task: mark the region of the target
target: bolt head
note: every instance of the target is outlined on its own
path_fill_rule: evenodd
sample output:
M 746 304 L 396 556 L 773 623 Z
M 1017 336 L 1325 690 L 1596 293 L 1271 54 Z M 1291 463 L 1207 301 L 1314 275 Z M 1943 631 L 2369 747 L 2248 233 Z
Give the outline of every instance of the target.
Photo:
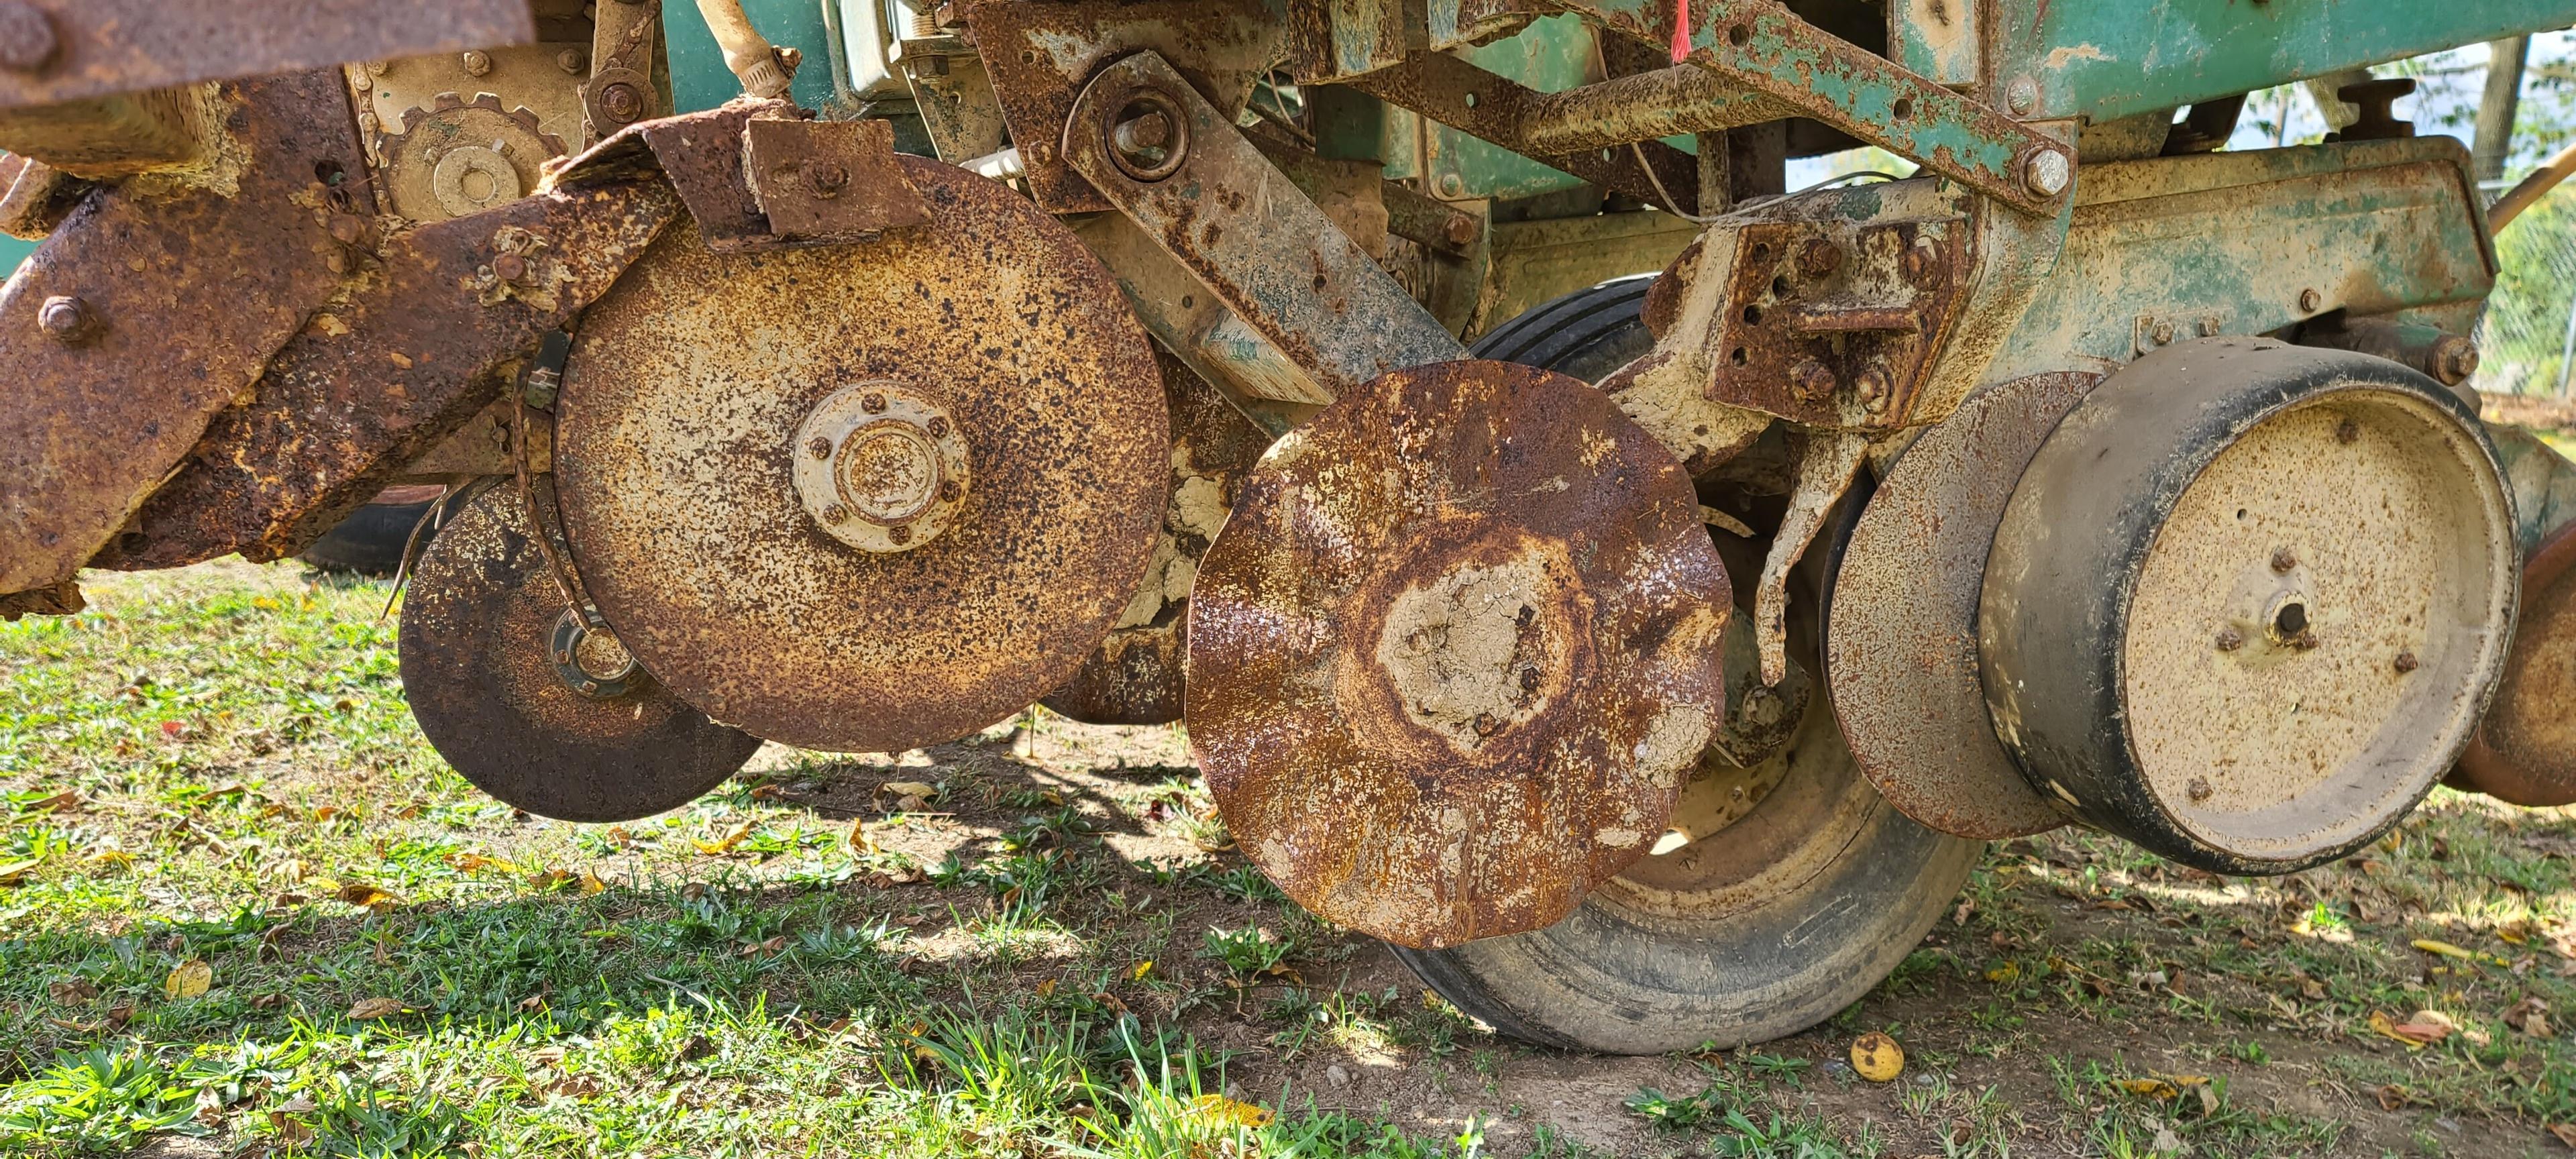
M 847 507 L 838 503 L 825 505 L 821 512 L 822 518 L 827 522 L 836 524 L 845 521 L 851 516 Z
M 1819 362 L 1811 359 L 1802 361 L 1793 368 L 1790 379 L 1793 393 L 1802 401 L 1815 402 L 1828 398 L 1839 383 L 1832 371 Z
M 1880 414 L 1886 411 L 1892 399 L 1892 383 L 1887 373 L 1877 366 L 1863 370 L 1854 382 L 1856 395 L 1869 413 Z
M 938 496 L 941 501 L 953 503 L 961 499 L 964 493 L 962 485 L 953 480 L 946 480 L 941 483 L 938 489 Z
M 57 57 L 61 48 L 60 39 L 49 14 L 22 0 L 0 3 L 0 68 L 18 72 L 32 72 L 45 67 Z
M 1173 128 L 1169 116 L 1161 110 L 1154 110 L 1118 126 L 1116 132 L 1119 145 L 1129 150 L 1160 149 L 1169 145 L 1173 136 Z
M 800 175 L 807 189 L 816 197 L 822 199 L 836 198 L 846 189 L 850 178 L 847 168 L 839 162 L 822 159 L 808 159 L 800 168 Z
M 503 282 L 515 285 L 524 284 L 529 276 L 529 264 L 524 256 L 512 253 L 503 253 L 494 258 L 491 267 L 496 278 Z
M 2349 445 L 2357 441 L 2360 434 L 2360 429 L 2356 421 L 2350 418 L 2345 418 L 2338 423 L 2334 433 L 2338 443 Z
M 2172 343 L 2176 336 L 2175 326 L 2169 321 L 2157 321 L 2152 328 L 2153 339 L 2157 345 L 2164 345 Z
M 2435 343 L 2430 361 L 2434 377 L 2446 385 L 2456 385 L 2474 374 L 2481 363 L 2480 351 L 2473 341 L 2457 335 L 2446 335 Z
M 2038 146 L 2025 155 L 2022 166 L 2024 183 L 2027 189 L 2038 196 L 2052 198 L 2064 193 L 2071 185 L 2073 173 L 2073 162 L 2062 150 Z
M 833 443 L 827 438 L 818 436 L 809 441 L 806 449 L 814 458 L 825 459 L 831 456 L 833 449 Z
M 2322 305 L 2322 296 L 2316 289 L 2310 288 L 2302 291 L 2298 300 L 2298 308 L 2304 313 L 2316 313 Z
M 1805 241 L 1798 253 L 1797 267 L 1801 273 L 1809 277 L 1825 277 L 1838 270 L 1843 263 L 1844 255 L 1840 247 L 1824 239 L 1816 238 Z
M 2038 106 L 2039 92 L 2036 83 L 2027 77 L 2013 80 L 2007 87 L 2006 97 L 2009 110 L 2016 115 L 2026 115 Z
M 911 529 L 907 526 L 897 525 L 886 529 L 886 537 L 892 544 L 901 545 L 908 543 L 912 537 Z
M 574 75 L 580 75 L 587 71 L 588 59 L 586 52 L 577 48 L 568 48 L 557 54 L 556 63 L 564 72 Z
M 887 399 L 882 393 L 870 392 L 862 396 L 861 403 L 864 410 L 871 414 L 884 412 L 888 407 Z
M 932 438 L 945 438 L 950 433 L 951 425 L 948 419 L 941 415 L 934 415 L 925 422 L 926 430 Z
M 1466 214 L 1454 214 L 1443 225 L 1443 236 L 1454 245 L 1464 246 L 1473 243 L 1479 231 L 1477 221 Z
M 1466 190 L 1463 178 L 1457 173 L 1445 173 L 1440 175 L 1436 183 L 1437 192 L 1441 197 L 1455 199 L 1464 197 Z
M 2222 651 L 2232 652 L 2241 648 L 2244 643 L 2244 638 L 2238 630 L 2232 627 L 2220 629 L 2214 641 L 2217 648 Z
M 619 82 L 608 85 L 600 94 L 600 109 L 611 119 L 621 124 L 630 123 L 641 118 L 645 111 L 645 100 L 642 93 L 631 83 Z
M 2420 665 L 2418 658 L 2410 651 L 2401 651 L 2394 660 L 2393 665 L 2396 671 L 2400 673 L 2408 673 L 2417 669 Z
M 481 77 L 491 73 L 494 63 L 488 53 L 478 50 L 471 50 L 462 54 L 461 63 L 463 70 L 470 76 Z
M 2277 573 L 2286 573 L 2296 568 L 2299 561 L 2294 551 L 2287 547 L 2281 547 L 2274 552 L 2270 560 L 2271 569 Z
M 86 303 L 80 298 L 68 296 L 56 296 L 47 298 L 38 310 L 39 329 L 50 338 L 66 344 L 78 343 L 91 336 L 94 329 L 94 318 Z

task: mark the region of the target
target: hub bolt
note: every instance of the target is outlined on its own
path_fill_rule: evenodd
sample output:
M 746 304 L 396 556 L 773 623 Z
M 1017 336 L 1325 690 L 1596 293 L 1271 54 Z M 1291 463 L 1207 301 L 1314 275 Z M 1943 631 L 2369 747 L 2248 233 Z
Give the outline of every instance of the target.
M 641 118 L 645 110 L 645 100 L 642 93 L 631 83 L 620 82 L 609 85 L 600 92 L 600 110 L 618 124 L 627 124 Z
M 2395 670 L 2400 673 L 2408 673 L 2417 669 L 2420 663 L 2417 657 L 2410 651 L 2401 651 L 2394 660 Z
M 486 76 L 492 71 L 493 61 L 488 53 L 478 50 L 471 50 L 462 54 L 461 61 L 462 68 L 469 76 L 478 77 Z
M 951 427 L 948 419 L 944 416 L 934 415 L 927 420 L 925 427 L 929 435 L 934 438 L 944 438 L 949 434 Z
M 863 410 L 871 414 L 884 412 L 888 407 L 885 395 L 873 391 L 862 396 L 861 403 Z
M 807 449 L 812 456 L 818 459 L 829 458 L 833 450 L 833 443 L 827 438 L 818 436 L 810 440 Z
M 66 345 L 77 344 L 92 336 L 96 328 L 96 319 L 85 302 L 80 298 L 68 296 L 56 296 L 46 299 L 39 311 L 38 322 L 41 332 Z
M 2232 627 L 2220 629 L 2214 642 L 2220 651 L 2232 652 L 2241 648 L 2245 639 L 2238 630 Z
M 842 504 L 834 503 L 825 506 L 820 512 L 825 522 L 836 524 L 847 520 L 850 514 L 849 510 Z
M 2287 547 L 2277 548 L 2271 557 L 2270 566 L 2277 573 L 2286 573 L 2297 567 L 2299 561 L 2293 550 Z

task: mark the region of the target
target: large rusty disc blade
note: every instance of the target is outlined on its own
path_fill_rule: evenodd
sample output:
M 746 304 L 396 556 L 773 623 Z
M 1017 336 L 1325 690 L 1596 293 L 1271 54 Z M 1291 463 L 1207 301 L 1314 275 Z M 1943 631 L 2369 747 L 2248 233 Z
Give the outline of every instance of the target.
M 687 702 L 756 735 L 801 747 L 841 751 L 898 751 L 965 736 L 1027 706 L 1071 676 L 1129 604 L 1152 553 L 1168 475 L 1166 409 L 1147 339 L 1110 276 L 1064 227 L 1003 186 L 924 158 L 899 158 L 933 221 L 854 246 L 712 254 L 690 228 L 674 228 L 584 320 L 559 405 L 557 467 L 572 550 L 595 601 L 645 665 Z
M 409 584 L 399 628 L 400 667 L 407 701 L 422 730 L 443 758 L 480 788 L 508 804 L 542 816 L 585 822 L 630 820 L 678 807 L 716 787 L 747 761 L 760 745 L 758 738 L 714 723 L 639 673 L 582 692 L 554 657 L 568 607 L 528 529 L 521 497 L 505 488 L 492 488 L 471 499 L 431 540 Z M 620 664 L 597 653 L 610 642 L 594 636 L 579 663 L 604 675 Z
M 2576 803 L 2576 525 L 2560 531 L 2534 553 L 2524 569 L 2520 617 L 2502 681 L 2468 749 L 2463 754 L 2452 782 L 2513 804 L 2531 807 L 2555 807 Z
M 2088 373 L 2048 373 L 1995 384 L 1970 397 L 1950 418 L 1920 435 L 1881 481 L 1851 535 L 1835 577 L 1827 626 L 1829 687 L 1843 732 L 1864 772 L 1890 803 L 1921 825 L 1958 836 L 1989 841 L 2052 830 L 2069 819 L 2029 784 L 1995 735 L 1978 667 L 1977 618 L 1987 558 L 2015 484 L 2051 431 L 2100 379 Z
M 1575 379 L 1520 365 L 1466 360 L 1392 372 L 1349 394 L 1279 442 L 1251 475 L 1201 569 L 1191 597 L 1187 718 L 1192 742 L 1228 826 L 1252 860 L 1308 910 L 1380 938 L 1421 949 L 1546 927 L 1567 915 L 1587 890 L 1633 863 L 1666 828 L 1681 788 L 1723 713 L 1722 634 L 1731 587 L 1681 464 L 1598 392 Z

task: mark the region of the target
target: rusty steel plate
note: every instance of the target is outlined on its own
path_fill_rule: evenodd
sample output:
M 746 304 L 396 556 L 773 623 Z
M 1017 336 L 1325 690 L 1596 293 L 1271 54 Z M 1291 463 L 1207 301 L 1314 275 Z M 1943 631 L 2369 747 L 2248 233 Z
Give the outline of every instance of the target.
M 607 290 L 681 209 L 667 185 L 649 177 L 565 186 L 478 215 L 423 226 L 384 243 L 378 275 L 322 312 L 280 350 L 238 404 L 216 414 L 182 467 L 144 502 L 130 525 L 89 566 L 133 570 L 180 566 L 236 552 L 259 563 L 295 555 L 371 498 L 413 458 L 484 411 L 520 360 Z
M 1828 682 L 1842 730 L 1862 768 L 1890 803 L 1920 824 L 1961 837 L 1994 840 L 2052 830 L 2069 819 L 2030 786 L 1994 734 L 1980 675 L 1976 620 L 1988 554 L 2014 485 L 2047 435 L 2100 378 L 2091 374 L 2053 372 L 1995 384 L 1970 397 L 1950 418 L 1922 434 L 1889 471 L 1854 528 L 1834 581 L 1826 644 Z
M 919 196 L 904 179 L 895 158 L 892 123 L 884 120 L 830 121 L 755 118 L 744 124 L 745 173 L 774 233 L 784 239 L 815 242 L 853 241 L 889 228 L 926 224 Z
M 2455 779 L 2464 786 L 2516 805 L 2548 808 L 2576 803 L 2576 525 L 2570 525 L 2536 551 L 2524 568 L 2520 618 L 2502 683 L 2468 750 L 2463 754 Z
M 1147 339 L 1108 273 L 1061 225 L 1003 186 L 924 158 L 901 157 L 906 178 L 921 192 L 932 223 L 855 246 L 715 254 L 684 224 L 674 227 L 584 319 L 558 407 L 556 466 L 573 551 L 593 597 L 646 667 L 690 703 L 765 738 L 823 751 L 898 751 L 964 736 L 1018 711 L 1070 678 L 1134 596 L 1152 554 L 1169 471 L 1166 407 Z M 954 426 L 972 466 L 962 506 L 934 539 L 896 553 L 875 554 L 836 540 L 803 506 L 793 477 L 800 429 L 818 405 L 845 388 L 875 380 L 904 383 Z
M 1245 474 L 1255 466 L 1271 439 L 1215 388 L 1159 346 L 1154 353 L 1162 376 L 1172 430 L 1170 493 L 1155 551 L 1144 581 L 1117 624 L 1070 682 L 1051 693 L 1042 704 L 1075 720 L 1093 724 L 1148 725 L 1172 723 L 1183 718 L 1188 594 L 1207 549 L 1221 528 Z
M 525 43 L 537 32 L 528 0 L 439 0 L 435 3 L 388 4 L 378 0 L 224 0 L 212 3 L 172 3 L 168 0 L 10 0 L 7 33 L 15 58 L 0 76 L 0 109 L 49 104 L 205 81 Z
M 69 577 L 117 533 L 137 507 L 180 463 L 214 416 L 258 379 L 266 362 L 340 286 L 352 260 L 330 228 L 364 222 L 376 209 L 364 186 L 365 161 L 345 89 L 336 73 L 322 72 L 222 85 L 213 98 L 228 109 L 232 145 L 249 159 L 224 190 L 176 187 L 164 180 L 136 180 L 91 191 L 0 292 L 0 362 L 11 369 L 10 403 L 0 407 L 0 594 L 47 586 Z
M 630 678 L 621 695 L 586 694 L 565 678 L 552 652 L 567 606 L 530 531 L 521 497 L 509 487 L 487 487 L 471 498 L 432 538 L 409 584 L 399 629 L 400 669 L 407 701 L 424 734 L 451 766 L 493 797 L 537 815 L 582 822 L 625 821 L 678 807 L 721 784 L 759 749 L 758 738 L 714 723 L 646 678 Z M 625 666 L 612 640 L 594 633 L 578 666 L 605 675 Z
M 1599 392 L 1573 378 L 1505 362 L 1461 361 L 1395 371 L 1352 392 L 1276 444 L 1249 478 L 1191 593 L 1187 718 L 1191 740 L 1228 827 L 1254 863 L 1317 915 L 1403 946 L 1436 947 L 1546 927 L 1568 914 L 1588 890 L 1634 863 L 1666 829 L 1682 786 L 1716 730 L 1725 706 L 1721 638 L 1732 590 L 1682 465 Z

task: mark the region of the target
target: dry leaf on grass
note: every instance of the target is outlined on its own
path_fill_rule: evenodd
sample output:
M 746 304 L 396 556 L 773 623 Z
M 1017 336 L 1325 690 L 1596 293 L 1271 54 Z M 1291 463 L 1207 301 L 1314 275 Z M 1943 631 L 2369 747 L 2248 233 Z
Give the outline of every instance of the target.
M 2576 1149 L 2576 1124 L 2550 1124 L 2547 1129 L 2552 1135 L 2572 1149 Z
M 58 1003 L 67 1004 L 83 1003 L 97 998 L 101 992 L 94 984 L 85 979 L 76 977 L 71 979 L 50 983 L 48 987 L 49 996 Z
M 1267 1125 L 1273 1119 L 1273 1112 L 1266 1108 L 1232 1099 L 1221 1094 L 1205 1094 L 1192 1099 L 1190 1106 L 1193 1115 L 1202 1121 L 1215 1124 L 1256 1129 Z
M 201 959 L 192 959 L 175 966 L 164 980 L 164 995 L 173 1000 L 192 998 L 205 994 L 210 988 L 213 975 L 210 965 Z
M 334 895 L 338 900 L 351 905 L 374 908 L 396 904 L 394 896 L 380 888 L 355 881 L 339 885 Z
M 26 874 L 38 867 L 41 863 L 41 859 L 25 859 L 0 865 L 0 886 L 15 886 L 21 884 Z
M 729 853 L 749 837 L 753 830 L 753 824 L 746 822 L 732 830 L 716 842 L 709 842 L 692 839 L 692 843 L 702 854 L 710 856 L 721 856 Z
M 2525 997 L 2505 1012 L 2502 1018 L 2506 1025 L 2531 1037 L 2545 1039 L 2553 1036 L 2547 1017 L 2548 1003 L 2538 997 Z
M 2458 1029 L 2457 1022 L 2437 1011 L 2419 1010 L 2402 1023 L 2381 1012 L 2373 1011 L 2369 1017 L 2369 1026 L 2375 1032 L 2413 1048 L 2420 1048 L 2440 1041 Z
M 353 1020 L 366 1021 L 382 1019 L 401 1013 L 406 1007 L 400 1000 L 382 997 L 372 997 L 358 1000 L 347 1010 L 347 1017 Z

